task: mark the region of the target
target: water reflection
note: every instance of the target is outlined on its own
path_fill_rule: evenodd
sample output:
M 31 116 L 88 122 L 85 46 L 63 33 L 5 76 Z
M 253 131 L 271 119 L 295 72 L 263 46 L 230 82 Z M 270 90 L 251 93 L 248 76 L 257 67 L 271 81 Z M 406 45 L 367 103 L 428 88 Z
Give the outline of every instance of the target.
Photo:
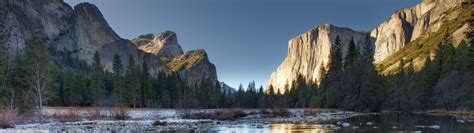
M 320 124 L 271 124 L 266 126 L 260 125 L 243 125 L 231 127 L 219 127 L 212 129 L 211 129 L 206 132 L 232 133 L 270 133 L 268 132 L 275 133 L 292 133 L 297 132 L 304 133 L 308 132 L 309 133 L 326 133 L 332 130 L 322 129 Z
M 360 127 L 358 129 L 348 128 L 343 128 L 337 132 L 359 131 L 364 132 L 395 132 L 399 131 L 408 132 L 426 132 L 430 133 L 435 132 L 439 132 L 444 133 L 448 132 L 465 133 L 463 132 L 472 133 L 474 130 L 474 123 L 470 122 L 458 122 L 461 118 L 450 116 L 432 116 L 423 114 L 401 113 L 403 114 L 393 113 L 388 114 L 366 116 L 362 116 L 351 118 L 344 121 L 351 123 L 351 127 L 356 126 Z M 367 122 L 375 123 L 373 124 L 367 124 Z

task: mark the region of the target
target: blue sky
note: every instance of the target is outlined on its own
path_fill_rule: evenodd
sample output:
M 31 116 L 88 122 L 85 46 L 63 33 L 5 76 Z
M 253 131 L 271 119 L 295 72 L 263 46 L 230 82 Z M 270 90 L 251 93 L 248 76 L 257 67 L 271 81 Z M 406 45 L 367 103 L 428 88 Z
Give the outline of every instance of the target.
M 259 85 L 266 86 L 270 75 L 284 59 L 287 54 L 287 47 L 289 39 L 302 33 L 319 24 L 328 23 L 338 26 L 347 27 L 362 31 L 368 31 L 390 17 L 393 12 L 402 8 L 412 6 L 419 2 L 418 0 L 64 0 L 72 6 L 82 2 L 87 2 L 97 5 L 110 25 L 122 38 L 131 39 L 142 34 L 162 32 L 168 30 L 175 31 L 178 36 L 178 41 L 185 51 L 200 48 L 205 48 L 212 63 L 216 65 L 219 80 L 225 82 L 233 87 L 237 87 L 241 83 L 245 85 L 253 80 Z

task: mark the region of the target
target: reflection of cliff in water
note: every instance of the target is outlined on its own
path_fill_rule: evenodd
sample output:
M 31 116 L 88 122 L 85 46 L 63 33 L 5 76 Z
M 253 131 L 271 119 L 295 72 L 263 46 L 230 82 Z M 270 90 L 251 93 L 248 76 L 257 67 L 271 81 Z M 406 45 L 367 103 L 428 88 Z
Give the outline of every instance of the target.
M 325 133 L 331 131 L 329 130 L 321 129 L 321 126 L 318 124 L 274 124 L 268 126 L 268 132 L 276 133 L 283 132 L 310 132 Z

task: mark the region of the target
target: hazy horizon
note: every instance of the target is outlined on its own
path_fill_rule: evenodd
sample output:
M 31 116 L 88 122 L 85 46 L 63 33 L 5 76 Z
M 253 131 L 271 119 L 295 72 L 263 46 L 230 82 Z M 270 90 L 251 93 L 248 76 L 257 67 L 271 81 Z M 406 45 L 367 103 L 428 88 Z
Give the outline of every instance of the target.
M 289 1 L 281 0 L 272 1 L 260 0 L 242 0 L 238 1 L 228 0 L 204 0 L 199 2 L 190 0 L 136 0 L 132 1 L 122 0 L 64 0 L 72 6 L 82 2 L 88 2 L 96 5 L 100 10 L 110 25 L 122 38 L 131 39 L 143 34 L 154 33 L 154 34 L 168 30 L 175 31 L 178 36 L 178 41 L 185 51 L 200 48 L 204 48 L 208 54 L 210 61 L 215 64 L 217 69 L 218 79 L 235 88 L 241 83 L 246 86 L 248 82 L 255 80 L 256 84 L 266 86 L 270 75 L 284 59 L 287 54 L 287 43 L 291 38 L 300 34 L 319 24 L 327 23 L 342 27 L 347 27 L 361 31 L 368 31 L 387 19 L 397 10 L 414 5 L 420 1 L 416 0 L 388 0 L 384 1 L 374 0 L 347 1 L 341 0 L 320 0 L 316 1 L 304 0 Z

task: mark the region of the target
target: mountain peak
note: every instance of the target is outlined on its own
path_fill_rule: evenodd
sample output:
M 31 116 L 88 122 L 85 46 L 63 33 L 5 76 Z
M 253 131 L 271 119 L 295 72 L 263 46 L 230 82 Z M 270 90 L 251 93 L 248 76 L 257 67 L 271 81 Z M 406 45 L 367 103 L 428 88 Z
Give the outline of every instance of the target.
M 178 73 L 181 77 L 187 80 L 186 83 L 196 83 L 199 85 L 202 81 L 209 80 L 213 83 L 217 83 L 217 77 L 215 65 L 210 62 L 204 49 L 195 49 L 197 50 L 192 50 L 187 52 L 186 54 L 178 56 L 168 63 L 167 65 L 170 69 L 171 70 Z
M 139 49 L 145 52 L 160 56 L 164 56 L 168 58 L 173 58 L 175 57 L 183 54 L 183 51 L 180 45 L 179 45 L 176 33 L 172 31 L 166 31 L 161 33 L 155 34 L 149 34 L 141 35 L 136 38 L 132 39 L 131 42 L 136 45 Z

